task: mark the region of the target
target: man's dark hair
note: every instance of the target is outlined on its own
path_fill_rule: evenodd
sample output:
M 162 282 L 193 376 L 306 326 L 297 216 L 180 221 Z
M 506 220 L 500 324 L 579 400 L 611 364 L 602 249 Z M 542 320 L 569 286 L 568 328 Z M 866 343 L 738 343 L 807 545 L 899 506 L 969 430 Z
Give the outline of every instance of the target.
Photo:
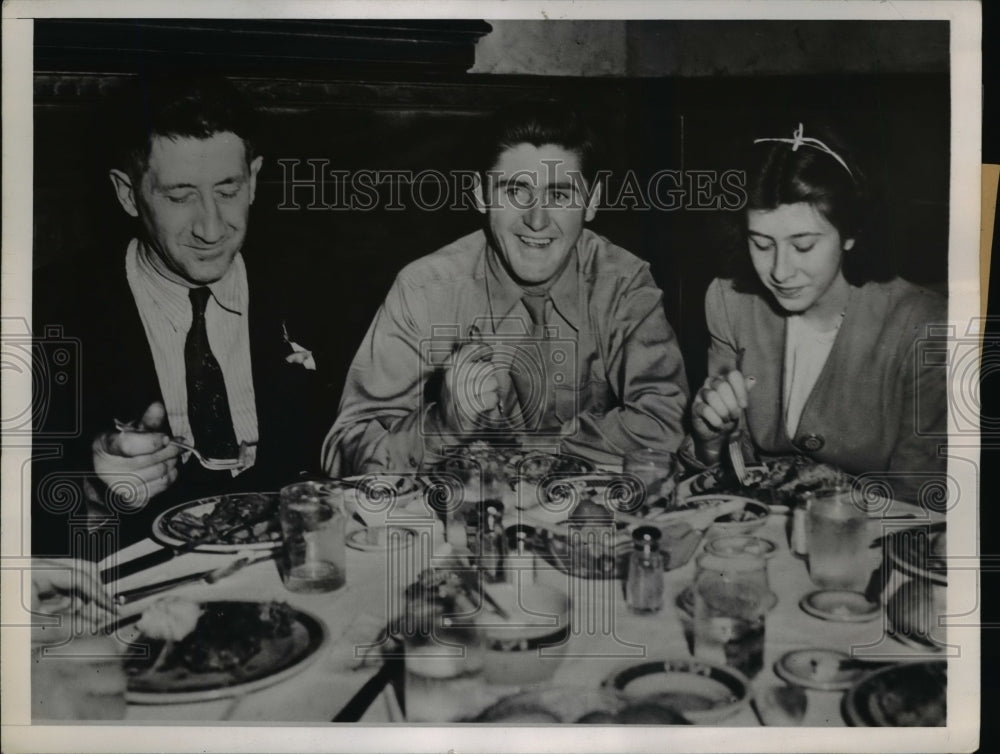
M 504 151 L 520 144 L 526 143 L 538 147 L 548 144 L 556 145 L 577 155 L 583 177 L 589 186 L 593 185 L 599 166 L 599 147 L 596 133 L 577 108 L 563 102 L 526 102 L 509 107 L 495 113 L 485 132 L 478 162 L 478 168 L 485 185 L 487 177 L 486 173 L 495 167 Z
M 218 133 L 232 132 L 244 141 L 247 163 L 254 159 L 254 147 L 257 140 L 257 116 L 249 101 L 227 80 L 220 77 L 183 75 L 173 76 L 156 75 L 152 77 L 140 77 L 132 82 L 122 91 L 114 108 L 112 129 L 115 133 L 113 167 L 125 170 L 134 181 L 138 180 L 147 168 L 153 137 L 207 139 Z

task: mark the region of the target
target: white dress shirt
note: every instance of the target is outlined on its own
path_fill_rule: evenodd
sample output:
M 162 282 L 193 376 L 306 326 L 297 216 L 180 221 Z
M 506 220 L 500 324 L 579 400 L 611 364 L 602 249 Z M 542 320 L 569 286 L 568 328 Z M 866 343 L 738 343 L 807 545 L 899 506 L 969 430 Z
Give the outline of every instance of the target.
M 192 434 L 188 418 L 184 349 L 186 338 L 192 323 L 189 287 L 168 279 L 158 272 L 148 257 L 149 251 L 134 238 L 126 253 L 126 276 L 135 300 L 151 351 L 171 430 L 175 437 L 191 440 Z M 227 273 L 219 280 L 209 285 L 211 293 L 206 309 L 206 326 L 210 347 L 220 366 L 224 379 L 236 440 L 254 448 L 258 440 L 258 428 L 254 387 L 252 376 L 248 316 L 249 291 L 245 266 L 241 255 L 237 254 Z M 247 468 L 253 464 L 253 451 L 248 454 Z

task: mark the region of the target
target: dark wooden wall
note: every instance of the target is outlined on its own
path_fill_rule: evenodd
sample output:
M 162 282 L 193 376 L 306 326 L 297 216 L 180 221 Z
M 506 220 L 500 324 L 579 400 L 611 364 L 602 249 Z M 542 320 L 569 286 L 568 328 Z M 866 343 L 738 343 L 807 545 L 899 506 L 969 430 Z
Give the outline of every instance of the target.
M 230 75 L 259 105 L 267 126 L 262 152 L 266 160 L 252 216 L 252 233 L 267 239 L 268 254 L 307 256 L 316 272 L 311 283 L 329 327 L 339 329 L 344 370 L 396 271 L 406 263 L 480 226 L 480 216 L 473 208 L 424 211 L 413 204 L 408 183 L 401 186 L 402 209 L 308 209 L 309 191 L 297 190 L 298 209 L 280 209 L 287 190 L 278 160 L 300 160 L 298 178 L 308 174 L 307 160 L 327 160 L 330 170 L 452 171 L 474 169 L 469 144 L 491 109 L 521 100 L 568 96 L 590 110 L 607 137 L 612 196 L 632 170 L 642 184 L 656 170 L 727 170 L 751 139 L 761 135 L 789 135 L 796 123 L 820 117 L 837 122 L 858 151 L 888 201 L 882 210 L 885 243 L 877 252 L 892 254 L 905 276 L 929 284 L 946 282 L 949 185 L 949 91 L 947 74 L 601 79 L 475 75 L 462 73 L 467 58 L 439 40 L 429 62 L 389 61 L 349 65 L 340 60 L 248 56 L 252 63 L 218 55 L 210 66 Z M 76 55 L 61 45 L 58 26 L 40 37 L 36 26 L 34 185 L 34 266 L 59 265 L 88 254 L 120 254 L 132 228 L 113 198 L 103 155 L 102 105 L 108 92 L 153 56 L 146 41 L 127 54 L 104 51 Z M 732 212 L 685 208 L 674 211 L 603 211 L 593 227 L 648 260 L 666 295 L 667 315 L 680 335 L 693 385 L 703 379 L 705 338 L 702 305 L 705 287 L 719 269 Z M 168 38 L 203 50 L 206 41 L 231 39 L 231 29 L 211 27 L 193 32 L 177 26 Z M 193 66 L 190 53 L 171 55 L 157 48 L 158 65 Z M 459 29 L 468 47 L 478 30 Z M 330 178 L 326 188 L 332 193 L 338 183 Z

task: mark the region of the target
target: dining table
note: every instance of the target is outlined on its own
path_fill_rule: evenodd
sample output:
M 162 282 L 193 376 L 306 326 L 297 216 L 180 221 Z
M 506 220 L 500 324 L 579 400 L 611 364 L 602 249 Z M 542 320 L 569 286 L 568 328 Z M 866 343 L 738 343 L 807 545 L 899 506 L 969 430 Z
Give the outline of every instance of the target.
M 385 631 L 390 619 L 401 609 L 404 591 L 422 567 L 448 561 L 451 548 L 443 543 L 444 528 L 431 520 L 424 536 L 399 540 L 399 546 L 347 549 L 346 584 L 331 592 L 311 594 L 293 593 L 284 588 L 275 558 L 260 560 L 213 584 L 186 584 L 169 594 L 197 601 L 228 600 L 279 601 L 318 617 L 326 632 L 322 643 L 300 670 L 275 681 L 241 689 L 222 689 L 186 703 L 128 703 L 126 721 L 207 723 L 225 721 L 269 723 L 406 722 L 400 662 L 390 673 L 382 650 L 395 646 Z M 664 573 L 664 604 L 659 611 L 641 615 L 628 609 L 621 579 L 580 578 L 556 567 L 543 556 L 531 558 L 530 580 L 567 592 L 571 603 L 569 638 L 559 651 L 562 659 L 547 685 L 596 689 L 627 667 L 653 661 L 692 658 L 690 619 L 679 604 L 694 577 L 695 557 Z M 789 544 L 792 530 L 791 511 L 778 505 L 753 534 L 777 546 L 767 565 L 770 587 L 778 601 L 766 616 L 763 669 L 751 682 L 754 691 L 785 684 L 774 668 L 787 652 L 812 648 L 838 650 L 857 658 L 894 661 L 922 658 L 943 659 L 946 653 L 936 646 L 893 639 L 884 608 L 868 621 L 843 622 L 815 617 L 801 608 L 802 599 L 819 588 L 810 581 L 807 559 L 795 554 Z M 872 545 L 868 552 L 873 573 L 883 567 L 882 548 L 887 532 L 942 521 L 939 513 L 900 501 L 888 501 L 867 521 Z M 239 554 L 193 551 L 108 584 L 112 593 L 170 578 L 222 567 Z M 519 686 L 492 685 L 479 677 L 463 678 L 459 705 L 440 710 L 439 724 L 467 720 L 505 696 L 526 690 Z M 847 726 L 843 705 L 844 692 L 808 689 L 803 726 Z M 151 537 L 111 555 L 101 566 L 119 566 L 163 547 Z M 748 702 L 714 726 L 759 726 L 761 722 Z M 531 511 L 512 506 L 504 512 L 503 524 L 545 525 Z M 162 594 L 123 605 L 121 617 L 140 613 Z M 361 525 L 352 519 L 347 532 Z M 682 484 L 679 499 L 687 495 Z

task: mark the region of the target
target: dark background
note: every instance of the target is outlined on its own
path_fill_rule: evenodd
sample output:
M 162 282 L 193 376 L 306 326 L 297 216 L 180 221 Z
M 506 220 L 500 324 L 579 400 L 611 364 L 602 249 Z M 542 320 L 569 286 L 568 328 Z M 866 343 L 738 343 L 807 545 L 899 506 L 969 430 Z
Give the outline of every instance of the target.
M 321 22 L 317 21 L 36 21 L 35 25 L 35 266 L 62 265 L 84 254 L 120 254 L 133 229 L 113 197 L 107 175 L 105 101 L 125 77 L 157 70 L 212 70 L 232 77 L 262 110 L 266 127 L 262 150 L 266 160 L 252 214 L 253 253 L 266 253 L 272 261 L 304 256 L 315 273 L 308 283 L 332 338 L 334 391 L 395 273 L 405 264 L 481 226 L 481 216 L 472 208 L 428 212 L 415 207 L 409 183 L 397 184 L 404 209 L 377 208 L 366 212 L 309 208 L 310 191 L 296 189 L 297 209 L 280 209 L 287 189 L 279 159 L 301 160 L 295 177 L 311 176 L 307 159 L 327 160 L 330 170 L 470 170 L 476 167 L 471 148 L 486 116 L 497 107 L 526 100 L 564 98 L 587 110 L 605 136 L 610 195 L 617 195 L 629 170 L 644 188 L 656 170 L 726 170 L 738 165 L 748 143 L 756 136 L 789 136 L 797 123 L 831 122 L 855 148 L 884 200 L 877 209 L 882 235 L 870 252 L 892 255 L 905 278 L 942 288 L 947 280 L 949 129 L 949 72 L 922 63 L 917 73 L 801 73 L 747 75 L 739 70 L 684 76 L 685 66 L 648 52 L 635 65 L 643 76 L 606 77 L 470 74 L 477 39 L 491 28 L 482 21 Z M 705 369 L 704 292 L 729 247 L 732 212 L 687 207 L 673 211 L 601 211 L 591 227 L 649 261 L 664 294 L 668 319 L 679 335 L 692 386 L 701 384 Z M 741 22 L 732 33 L 785 34 L 789 22 Z M 922 21 L 922 39 L 947 48 L 947 23 Z M 684 33 L 683 23 L 657 22 L 639 29 L 652 39 Z M 841 27 L 821 26 L 846 37 L 862 29 L 850 22 Z M 326 201 L 332 203 L 339 184 L 328 178 Z M 720 44 L 732 44 L 732 34 L 719 33 Z M 653 75 L 659 65 L 672 75 Z

